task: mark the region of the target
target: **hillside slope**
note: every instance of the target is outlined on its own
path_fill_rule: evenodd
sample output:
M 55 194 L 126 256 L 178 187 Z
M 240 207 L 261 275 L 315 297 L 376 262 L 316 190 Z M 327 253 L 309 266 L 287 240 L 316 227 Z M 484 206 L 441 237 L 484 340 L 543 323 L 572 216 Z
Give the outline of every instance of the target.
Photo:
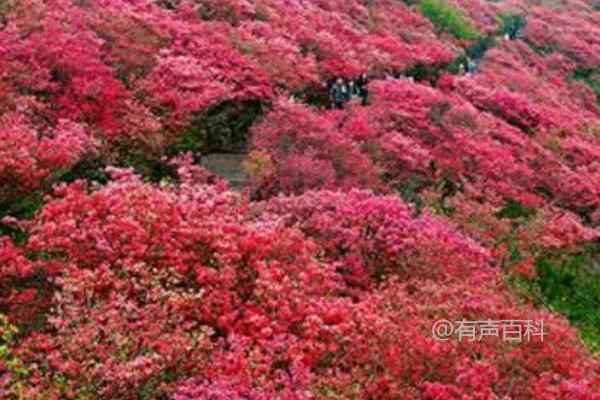
M 466 0 L 0 0 L 0 399 L 283 399 L 600 399 L 600 38 L 600 4 L 592 1 Z M 438 321 L 509 321 L 495 335 L 434 337 Z M 338 79 L 360 83 L 363 96 L 335 105 L 329 95 Z M 508 340 L 509 328 L 543 321 L 544 336 L 525 334 L 517 340 Z

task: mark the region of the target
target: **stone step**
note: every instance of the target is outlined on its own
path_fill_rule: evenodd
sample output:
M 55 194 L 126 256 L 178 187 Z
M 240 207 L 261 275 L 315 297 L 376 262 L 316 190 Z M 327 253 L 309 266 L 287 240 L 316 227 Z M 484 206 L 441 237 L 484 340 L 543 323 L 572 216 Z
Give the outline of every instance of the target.
M 249 178 L 245 171 L 244 172 L 243 164 L 246 159 L 247 155 L 246 153 L 214 153 L 205 155 L 201 156 L 200 164 L 205 168 L 229 182 L 234 190 L 240 191 L 249 185 Z

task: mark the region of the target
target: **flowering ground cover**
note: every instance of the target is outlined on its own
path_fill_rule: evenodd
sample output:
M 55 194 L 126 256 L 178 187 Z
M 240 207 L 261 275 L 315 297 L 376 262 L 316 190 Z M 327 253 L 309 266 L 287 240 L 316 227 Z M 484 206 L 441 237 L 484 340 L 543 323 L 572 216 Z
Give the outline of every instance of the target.
M 600 399 L 600 115 L 599 16 L 597 4 L 588 1 L 374 0 L 99 0 L 0 0 L 0 399 L 172 399 L 177 400 L 282 399 Z M 438 321 L 543 321 L 543 335 L 506 341 L 510 325 L 487 337 L 435 336 Z M 208 151 L 248 151 L 245 167 L 251 182 L 243 192 L 199 165 Z M 326 91 L 333 78 L 355 79 L 365 75 L 368 97 L 331 110 Z M 458 66 L 468 60 L 476 65 L 465 73 Z

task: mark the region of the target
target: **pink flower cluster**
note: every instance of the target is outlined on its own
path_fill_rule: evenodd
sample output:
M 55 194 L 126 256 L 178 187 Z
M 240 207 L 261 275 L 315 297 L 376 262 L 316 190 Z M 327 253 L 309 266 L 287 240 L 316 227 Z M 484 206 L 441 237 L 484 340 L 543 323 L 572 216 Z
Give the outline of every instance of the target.
M 10 0 L 0 2 L 0 217 L 0 297 L 0 398 L 46 400 L 81 399 L 267 400 L 326 399 L 497 399 L 600 400 L 600 365 L 565 318 L 516 297 L 507 286 L 504 273 L 534 281 L 538 256 L 547 251 L 575 252 L 600 238 L 600 116 L 593 90 L 573 77 L 583 71 L 597 77 L 600 21 L 590 2 L 566 0 L 548 2 L 448 0 L 483 32 L 491 36 L 501 26 L 499 16 L 521 15 L 525 20 L 524 40 L 498 40 L 477 62 L 477 72 L 453 76 L 439 69 L 461 56 L 469 45 L 441 32 L 413 6 L 397 0 Z M 252 151 L 246 164 L 252 175 L 251 187 L 242 195 L 231 190 L 226 182 L 195 164 L 192 153 L 174 155 L 174 146 L 201 113 L 231 104 L 259 103 L 266 114 L 250 129 Z M 438 320 L 545 320 L 545 340 L 525 343 L 438 341 L 431 334 L 431 326 Z M 408 71 L 427 74 L 421 82 L 406 79 L 370 80 L 366 105 L 350 100 L 343 110 L 326 110 L 302 102 L 317 96 L 325 80 Z M 92 156 L 106 165 L 137 165 L 130 159 L 148 157 L 172 169 L 154 182 L 128 168 L 105 167 L 108 182 L 56 183 Z M 31 198 L 45 202 L 28 221 L 4 216 Z M 9 336 L 6 321 L 21 331 Z
M 145 183 L 128 171 L 114 171 L 115 181 L 90 193 L 82 182 L 62 187 L 31 224 L 29 242 L 22 250 L 5 241 L 0 255 L 12 263 L 28 265 L 21 253 L 46 254 L 35 263 L 53 282 L 47 314 L 48 329 L 30 334 L 10 351 L 27 366 L 27 374 L 11 376 L 0 390 L 34 399 L 60 399 L 88 395 L 110 399 L 172 396 L 176 399 L 307 399 L 328 396 L 368 398 L 455 398 L 468 392 L 476 398 L 516 398 L 597 399 L 597 361 L 587 355 L 567 322 L 508 297 L 500 271 L 491 267 L 488 252 L 440 220 L 427 216 L 412 218 L 412 210 L 394 196 L 377 196 L 368 191 L 310 192 L 298 197 L 278 197 L 266 202 L 252 203 L 222 187 L 201 185 L 195 179 L 162 188 Z M 518 345 L 499 342 L 462 343 L 455 341 L 439 342 L 431 336 L 431 326 L 437 318 L 486 318 L 504 319 L 524 317 L 544 319 L 548 334 L 544 341 Z
M 503 102 L 493 93 L 485 92 L 482 87 L 473 91 L 474 80 L 486 79 L 486 72 L 473 78 L 463 77 L 453 83 L 471 102 L 454 92 L 447 93 L 406 80 L 388 81 L 375 81 L 370 85 L 371 105 L 364 107 L 351 107 L 342 114 L 336 111 L 320 112 L 305 106 L 281 101 L 262 123 L 255 128 L 253 139 L 258 157 L 268 158 L 256 172 L 255 190 L 264 197 L 278 192 L 299 193 L 308 189 L 363 187 L 383 192 L 410 186 L 424 197 L 429 205 L 453 206 L 457 210 L 456 221 L 460 221 L 464 212 L 474 215 L 467 208 L 477 207 L 479 216 L 485 207 L 488 221 L 496 220 L 494 216 L 508 201 L 516 201 L 525 207 L 544 209 L 545 218 L 561 220 L 563 215 L 578 226 L 580 243 L 598 238 L 598 232 L 584 227 L 580 218 L 573 211 L 592 216 L 599 206 L 600 190 L 596 176 L 598 163 L 593 153 L 598 144 L 583 132 L 569 130 L 570 121 L 563 126 L 563 142 L 569 144 L 558 151 L 550 148 L 548 141 L 554 129 L 533 136 L 511 125 L 519 125 L 512 115 L 519 116 L 524 126 L 532 115 L 511 101 Z M 480 234 L 488 235 L 495 230 L 487 226 Z M 496 239 L 501 238 L 507 229 L 499 229 Z M 563 247 L 568 247 L 578 241 L 569 239 Z M 494 106 L 489 112 L 483 112 L 487 104 Z M 539 248 L 545 248 L 544 241 L 538 241 Z M 461 196 L 450 200 L 459 191 Z
M 57 174 L 67 171 L 86 155 L 92 153 L 95 147 L 94 141 L 81 125 L 68 120 L 59 120 L 54 128 L 45 132 L 40 132 L 35 130 L 24 115 L 14 113 L 4 115 L 0 120 L 0 204 L 6 205 L 12 200 L 39 188 Z

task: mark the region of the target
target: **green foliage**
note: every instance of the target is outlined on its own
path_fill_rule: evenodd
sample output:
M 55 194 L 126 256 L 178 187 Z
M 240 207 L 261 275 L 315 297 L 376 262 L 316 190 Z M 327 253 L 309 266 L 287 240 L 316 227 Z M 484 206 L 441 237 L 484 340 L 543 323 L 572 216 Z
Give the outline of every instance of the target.
M 2 216 L 9 215 L 14 217 L 18 219 L 31 219 L 35 213 L 41 209 L 43 205 L 43 199 L 41 194 L 34 193 L 28 196 L 23 197 L 19 199 L 3 210 L 3 211 L 0 215 Z
M 544 302 L 555 311 L 567 316 L 572 323 L 578 327 L 582 338 L 595 352 L 600 352 L 600 291 L 600 243 L 588 245 L 582 254 L 573 255 L 557 253 L 548 254 L 540 258 L 537 265 L 538 282 Z
M 459 10 L 450 5 L 443 0 L 422 0 L 421 5 L 421 10 L 424 16 L 428 18 L 440 31 L 447 32 L 453 35 L 458 39 L 465 40 L 474 40 L 480 37 L 481 33 L 477 29 L 465 15 Z
M 600 74 L 597 70 L 589 69 L 581 69 L 576 71 L 574 78 L 577 80 L 582 82 L 589 86 L 594 92 L 596 96 L 597 102 L 600 106 Z
M 23 380 L 29 376 L 30 371 L 17 355 L 14 354 L 14 349 L 19 332 L 17 328 L 9 322 L 8 318 L 4 315 L 0 313 L 0 365 L 3 365 L 12 376 L 9 388 L 12 393 L 20 393 L 23 386 Z
M 5 26 L 8 21 L 7 13 L 10 11 L 10 5 L 8 1 L 2 0 L 0 0 L 0 26 Z
M 500 218 L 507 218 L 511 219 L 526 218 L 534 214 L 535 214 L 535 208 L 528 208 L 524 207 L 520 202 L 513 200 L 509 200 L 502 208 L 502 209 L 497 212 L 496 216 Z
M 491 35 L 489 36 L 484 36 L 479 39 L 469 47 L 466 51 L 467 56 L 473 59 L 481 59 L 488 50 L 496 45 L 496 38 Z
M 446 69 L 447 73 L 456 74 L 459 72 L 459 67 L 461 63 L 466 69 L 467 63 L 467 57 L 470 57 L 471 59 L 478 60 L 482 58 L 488 50 L 497 45 L 495 36 L 491 35 L 487 35 L 479 38 L 470 46 L 466 49 L 464 54 L 456 58 Z
M 161 154 L 154 154 L 148 151 L 145 147 L 131 143 L 123 142 L 113 151 L 117 154 L 115 162 L 110 164 L 123 167 L 133 168 L 135 172 L 152 182 L 160 182 L 164 180 L 173 181 L 177 181 L 177 174 L 174 168 L 161 159 Z M 88 176 L 95 176 L 93 168 Z M 99 170 L 99 177 L 102 177 L 103 172 Z M 100 183 L 104 183 L 103 180 L 99 180 Z
M 539 306 L 543 304 L 553 311 L 567 317 L 573 325 L 578 328 L 581 339 L 595 352 L 600 352 L 600 292 L 600 243 L 592 243 L 585 246 L 582 252 L 574 254 L 561 250 L 549 252 L 537 257 L 536 266 L 537 277 L 534 281 L 515 275 L 505 274 L 507 284 L 520 298 L 530 301 Z M 502 267 L 507 271 L 514 265 L 524 261 L 524 257 L 519 250 L 519 241 L 514 229 L 510 234 L 499 241 L 508 245 L 509 255 Z M 504 207 L 502 211 L 507 218 L 527 218 L 531 215 L 527 209 L 523 209 L 518 204 L 513 202 Z
M 423 185 L 422 179 L 415 177 L 397 189 L 398 193 L 401 197 L 405 203 L 409 203 L 415 205 L 416 213 L 419 214 L 423 208 L 423 201 L 419 193 L 419 189 L 421 189 Z
M 460 70 L 460 65 L 463 64 L 463 66 L 466 66 L 466 58 L 464 55 L 460 55 L 462 56 L 457 57 L 451 64 L 447 66 L 446 71 L 451 74 L 458 74 Z
M 173 10 L 177 9 L 178 3 L 180 3 L 176 0 L 156 0 L 156 4 L 168 10 Z
M 240 23 L 239 17 L 233 7 L 224 2 L 209 0 L 202 0 L 197 8 L 197 14 L 200 19 L 207 21 L 225 21 L 234 26 L 238 26 Z
M 60 178 L 61 182 L 69 183 L 80 180 L 94 181 L 105 185 L 109 180 L 109 176 L 103 171 L 106 166 L 106 162 L 103 159 L 99 158 L 87 158 L 82 160 L 78 163 L 70 170 L 63 174 Z
M 28 235 L 25 231 L 9 226 L 5 225 L 4 223 L 0 222 L 0 236 L 9 236 L 14 242 L 18 244 L 22 244 L 26 243 L 28 239 Z
M 441 72 L 440 68 L 436 65 L 424 64 L 417 64 L 417 65 L 409 69 L 404 72 L 405 76 L 411 77 L 416 81 L 427 81 L 433 84 L 438 79 Z
M 443 214 L 445 216 L 449 217 L 455 212 L 455 208 L 447 203 L 447 199 L 452 197 L 457 193 L 462 190 L 460 183 L 455 183 L 452 178 L 448 173 L 443 173 L 441 178 L 436 182 L 430 179 L 415 175 L 400 185 L 395 185 L 391 184 L 390 177 L 384 174 L 382 179 L 392 186 L 405 203 L 411 203 L 415 208 L 414 217 L 421 215 L 425 207 L 425 203 L 421 195 L 422 190 L 426 187 L 433 188 L 436 192 L 440 194 L 440 199 L 428 205 L 429 207 L 435 209 L 435 213 Z M 430 167 L 432 171 L 436 168 L 433 164 Z
M 188 129 L 182 134 L 181 139 L 172 149 L 172 153 L 177 153 L 189 151 L 196 153 L 225 152 L 239 150 L 246 147 L 248 130 L 262 114 L 262 106 L 260 102 L 254 101 L 246 102 L 225 102 L 202 113 L 197 114 L 193 119 Z
M 300 99 L 307 104 L 317 108 L 328 108 L 330 105 L 330 100 L 328 91 L 326 88 L 322 88 L 308 87 L 299 92 L 295 93 L 295 96 Z
M 41 209 L 44 203 L 43 200 L 43 195 L 39 193 L 34 193 L 20 198 L 0 209 L 0 219 L 6 216 L 10 216 L 20 220 L 31 219 L 37 211 Z M 0 236 L 5 235 L 9 236 L 15 243 L 21 244 L 27 242 L 28 236 L 26 232 L 0 222 Z
M 524 28 L 526 24 L 525 16 L 517 14 L 512 14 L 510 15 L 500 15 L 500 19 L 502 23 L 502 26 L 496 34 L 503 35 L 509 33 L 511 29 L 517 29 L 519 30 Z

